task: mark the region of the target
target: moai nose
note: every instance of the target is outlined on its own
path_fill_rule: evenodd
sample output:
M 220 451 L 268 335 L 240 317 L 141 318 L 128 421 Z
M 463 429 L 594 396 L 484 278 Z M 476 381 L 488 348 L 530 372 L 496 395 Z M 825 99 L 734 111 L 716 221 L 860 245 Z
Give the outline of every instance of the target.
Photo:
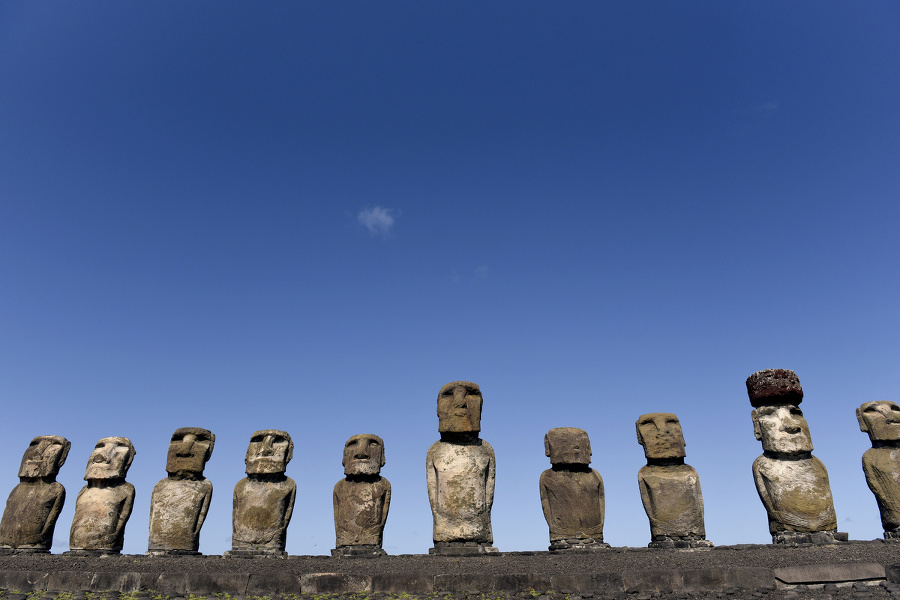
M 274 452 L 274 436 L 268 435 L 264 437 L 262 444 L 261 454 L 265 456 L 271 456 Z

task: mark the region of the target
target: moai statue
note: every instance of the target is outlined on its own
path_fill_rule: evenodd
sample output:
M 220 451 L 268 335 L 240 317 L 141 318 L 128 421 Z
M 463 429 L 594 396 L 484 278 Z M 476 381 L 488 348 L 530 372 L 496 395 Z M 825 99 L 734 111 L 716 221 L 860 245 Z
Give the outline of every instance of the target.
M 149 529 L 149 555 L 199 555 L 199 534 L 209 508 L 213 487 L 210 481 L 203 477 L 203 470 L 214 449 L 215 435 L 203 428 L 187 427 L 177 429 L 173 434 L 169 446 L 166 465 L 167 477 L 157 483 L 152 492 Z
M 481 414 L 483 399 L 478 385 L 470 382 L 458 381 L 443 385 L 438 396 L 437 409 L 441 438 L 429 448 L 426 458 L 426 474 L 429 499 L 433 515 L 433 539 L 436 546 L 428 551 L 432 554 L 446 554 L 465 555 L 499 553 L 492 545 L 491 511 L 495 484 L 495 454 L 490 444 L 479 438 Z
M 759 496 L 768 513 L 769 527 L 774 544 L 793 544 L 802 543 L 825 544 L 847 540 L 847 533 L 837 532 L 837 522 L 827 472 L 823 463 L 811 454 L 813 448 L 807 422 L 798 406 L 804 395 L 797 375 L 791 370 L 769 369 L 754 373 L 746 381 L 749 398 L 754 409 L 751 414 L 756 438 L 762 442 L 763 454 L 753 462 L 753 474 Z
M 353 435 L 345 444 L 343 454 L 344 478 L 335 485 L 333 495 L 334 517 L 336 536 L 336 548 L 332 550 L 332 556 L 377 556 L 386 554 L 382 547 L 383 533 L 390 505 L 391 491 L 390 482 L 379 474 L 385 463 L 384 444 L 380 437 L 370 434 Z
M 648 547 L 690 549 L 709 548 L 714 545 L 705 539 L 704 510 L 699 477 L 695 469 L 685 463 L 685 443 L 680 422 L 674 413 L 651 413 L 640 416 L 636 422 L 637 442 L 643 446 L 647 464 L 641 468 L 637 476 L 642 502 L 650 523 L 651 539 Z
M 593 550 L 609 548 L 609 544 L 603 542 L 605 500 L 603 480 L 597 471 L 589 467 L 592 453 L 587 431 L 577 428 L 563 427 L 550 429 L 544 439 L 545 453 L 550 459 L 552 468 L 544 471 L 539 479 L 541 503 L 544 515 L 549 527 L 550 543 L 549 551 Z
M 131 514 L 135 495 L 134 486 L 124 480 L 136 452 L 129 439 L 122 437 L 108 437 L 99 440 L 89 458 L 84 478 L 88 483 L 77 495 L 74 519 L 71 528 L 68 554 L 83 555 L 96 555 L 119 554 L 123 546 L 125 526 Z
M 880 511 L 885 539 L 900 539 L 900 406 L 890 401 L 875 401 L 863 403 L 856 411 L 861 431 L 868 433 L 873 446 L 863 454 L 862 463 L 868 485 L 875 496 Z
M 296 482 L 285 475 L 286 466 L 293 456 L 293 443 L 288 432 L 276 430 L 262 430 L 254 432 L 249 443 L 245 459 L 247 477 L 239 481 L 235 486 L 233 500 L 233 527 L 232 550 L 225 556 L 288 556 L 285 550 L 286 532 L 291 519 L 296 496 Z
M 65 489 L 56 479 L 59 470 L 65 462 L 71 443 L 63 436 L 36 436 L 24 453 L 18 474 L 20 481 L 10 493 L 0 524 L 0 554 L 50 552 L 55 525 L 65 500 Z

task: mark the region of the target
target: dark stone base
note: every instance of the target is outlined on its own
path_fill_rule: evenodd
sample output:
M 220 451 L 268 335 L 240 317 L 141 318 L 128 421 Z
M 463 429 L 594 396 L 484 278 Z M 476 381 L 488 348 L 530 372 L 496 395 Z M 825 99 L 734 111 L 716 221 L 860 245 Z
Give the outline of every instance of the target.
M 500 555 L 499 550 L 495 547 L 475 542 L 435 542 L 435 547 L 428 550 L 430 555 L 476 556 L 477 555 Z
M 696 536 L 663 536 L 654 536 L 654 538 L 648 545 L 649 548 L 666 549 L 694 550 L 707 550 L 714 547 L 713 543 L 703 538 Z
M 335 557 L 372 557 L 385 556 L 387 553 L 381 547 L 373 545 L 359 545 L 355 546 L 343 546 L 331 550 L 331 555 Z
M 884 533 L 884 540 L 896 540 L 900 541 L 900 530 L 893 530 L 887 531 L 887 529 Z
M 608 549 L 610 545 L 594 538 L 570 538 L 552 541 L 548 549 L 552 552 L 573 552 L 584 551 L 589 552 Z
M 203 556 L 199 551 L 195 551 L 179 549 L 150 549 L 144 554 L 148 556 Z
M 20 554 L 50 554 L 50 548 L 45 549 L 31 548 L 18 548 L 4 547 L 0 549 L 0 555 L 4 556 Z
M 223 553 L 223 557 L 228 558 L 287 558 L 288 554 L 286 551 L 277 549 L 233 549 Z
M 117 556 L 121 554 L 120 550 L 102 549 L 73 549 L 62 553 L 65 555 L 73 556 L 92 557 L 113 556 Z
M 835 531 L 803 532 L 790 531 L 777 532 L 772 534 L 773 544 L 795 545 L 802 544 L 826 545 L 848 541 L 848 533 Z

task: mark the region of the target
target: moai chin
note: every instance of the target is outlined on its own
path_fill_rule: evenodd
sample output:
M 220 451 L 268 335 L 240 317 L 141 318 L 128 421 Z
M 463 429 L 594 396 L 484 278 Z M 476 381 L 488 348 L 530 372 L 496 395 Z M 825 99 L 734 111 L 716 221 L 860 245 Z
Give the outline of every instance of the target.
M 34 438 L 24 453 L 18 474 L 20 481 L 10 493 L 0 524 L 0 553 L 48 553 L 51 547 L 55 525 L 65 500 L 65 488 L 55 480 L 60 469 L 65 463 L 71 444 L 65 437 L 45 435 Z
M 483 400 L 479 386 L 472 382 L 456 381 L 444 385 L 438 394 L 437 409 L 441 438 L 429 448 L 426 458 L 426 475 L 429 499 L 433 515 L 433 538 L 435 546 L 428 551 L 432 554 L 453 554 L 458 555 L 493 554 L 499 551 L 492 546 L 493 540 L 490 516 L 495 484 L 495 454 L 490 444 L 479 438 L 481 414 Z
M 124 480 L 135 455 L 134 446 L 127 437 L 107 437 L 98 441 L 88 460 L 84 478 L 88 483 L 79 493 L 76 500 L 75 514 L 70 532 L 70 551 L 65 553 L 85 556 L 119 554 L 123 546 L 125 526 L 131 514 L 135 495 L 134 486 Z
M 391 483 L 379 473 L 385 462 L 384 442 L 379 436 L 371 434 L 358 434 L 348 439 L 344 446 L 342 463 L 346 477 L 336 483 L 333 493 L 334 517 L 336 537 L 336 548 L 332 550 L 332 556 L 377 556 L 386 554 L 382 548 L 383 533 L 390 505 L 391 493 Z
M 232 550 L 224 556 L 237 557 L 270 556 L 285 557 L 286 532 L 292 516 L 297 488 L 295 481 L 285 475 L 286 466 L 293 456 L 293 443 L 288 432 L 277 430 L 262 430 L 252 433 L 245 459 L 247 477 L 236 483 L 233 498 L 233 527 Z
M 872 447 L 863 454 L 862 463 L 868 486 L 875 496 L 881 517 L 885 539 L 900 539 L 900 406 L 890 401 L 874 401 L 863 403 L 856 411 L 860 429 L 869 435 Z
M 651 413 L 640 416 L 636 422 L 637 442 L 643 446 L 647 464 L 641 468 L 637 476 L 642 502 L 650 523 L 651 541 L 648 546 L 652 548 L 707 549 L 714 545 L 705 539 L 703 498 L 698 474 L 694 468 L 685 463 L 685 443 L 680 422 L 674 413 Z
M 751 414 L 756 438 L 762 442 L 763 454 L 753 462 L 753 474 L 759 496 L 768 513 L 769 529 L 775 544 L 792 544 L 803 543 L 824 544 L 847 540 L 847 533 L 837 532 L 837 522 L 826 468 L 820 460 L 811 454 L 813 448 L 807 423 L 798 405 L 802 401 L 803 393 L 798 377 L 792 370 L 769 369 L 754 373 L 746 381 L 749 398 L 754 409 Z
M 592 452 L 587 431 L 578 428 L 562 427 L 550 429 L 544 439 L 545 453 L 550 459 L 552 468 L 544 471 L 539 478 L 541 503 L 544 515 L 549 527 L 550 543 L 549 551 L 597 550 L 610 547 L 603 540 L 603 531 L 605 507 L 604 487 L 602 477 L 590 465 Z
M 178 428 L 172 436 L 168 450 L 166 468 L 168 476 L 157 483 L 151 495 L 148 555 L 198 555 L 199 535 L 209 507 L 213 489 L 211 482 L 203 476 L 203 470 L 213 451 L 216 436 L 206 429 L 194 427 Z

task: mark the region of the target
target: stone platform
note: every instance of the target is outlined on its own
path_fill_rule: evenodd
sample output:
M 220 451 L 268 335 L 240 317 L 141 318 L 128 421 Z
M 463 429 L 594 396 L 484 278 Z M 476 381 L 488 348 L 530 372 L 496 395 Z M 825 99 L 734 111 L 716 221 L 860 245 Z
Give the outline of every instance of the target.
M 112 592 L 112 596 L 129 593 L 135 598 L 165 596 L 175 597 L 220 595 L 285 597 L 331 594 L 390 594 L 429 597 L 448 594 L 453 597 L 546 596 L 550 598 L 687 598 L 694 597 L 757 598 L 765 596 L 791 598 L 822 597 L 900 597 L 900 542 L 878 541 L 816 546 L 745 545 L 717 547 L 702 551 L 638 548 L 620 548 L 582 553 L 518 552 L 466 557 L 423 555 L 405 555 L 362 558 L 319 556 L 253 559 L 212 556 L 158 557 L 139 555 L 96 557 L 29 554 L 0 557 L 0 599 L 17 592 Z

